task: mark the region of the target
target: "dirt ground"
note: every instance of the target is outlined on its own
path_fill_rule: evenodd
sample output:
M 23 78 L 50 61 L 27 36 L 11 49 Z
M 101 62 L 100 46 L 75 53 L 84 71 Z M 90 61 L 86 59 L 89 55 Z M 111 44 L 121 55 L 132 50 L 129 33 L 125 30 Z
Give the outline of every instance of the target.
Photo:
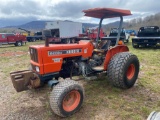
M 102 93 L 97 96 L 102 99 L 101 103 L 98 103 L 94 102 L 93 106 L 91 102 L 95 101 L 99 102 L 96 97 L 96 99 L 92 101 L 91 99 L 95 99 L 89 96 L 94 96 L 94 93 L 87 93 L 86 96 L 85 100 L 86 100 L 79 112 L 78 112 L 74 115 L 68 118 L 61 118 L 54 114 L 50 108 L 49 103 L 49 94 L 51 90 L 46 86 L 43 88 L 35 90 L 30 90 L 19 93 L 17 93 L 13 87 L 12 83 L 7 81 L 11 81 L 8 76 L 7 79 L 3 80 L 6 82 L 1 83 L 0 92 L 1 97 L 0 98 L 0 116 L 1 120 L 62 120 L 60 119 L 76 120 L 124 120 L 120 117 L 120 113 L 116 113 L 116 106 L 113 105 L 113 107 L 109 105 L 112 99 L 114 99 L 113 96 L 109 96 L 112 98 L 103 99 L 107 96 L 102 94 Z M 121 109 L 125 109 L 128 111 L 132 111 L 134 110 L 130 106 L 126 107 L 128 103 L 138 102 L 138 99 L 134 96 L 144 97 L 144 103 L 141 100 L 140 103 L 141 104 L 152 107 L 153 102 L 160 100 L 160 98 L 159 94 L 156 94 L 147 89 L 137 87 L 138 85 L 137 83 L 136 86 L 126 91 L 124 91 L 118 95 L 122 98 L 129 102 L 127 102 L 120 105 Z M 80 81 L 86 86 L 86 84 L 91 84 L 89 83 L 84 81 Z M 112 91 L 113 90 L 108 90 L 113 86 L 105 86 L 110 88 L 106 90 L 108 91 Z M 142 117 L 138 120 L 142 120 L 146 118 Z M 139 109 L 136 105 L 134 109 Z M 117 102 L 119 99 L 115 98 Z M 127 114 L 123 115 L 127 117 Z M 91 88 L 93 89 L 91 90 L 97 90 L 95 89 Z M 102 80 L 102 82 L 106 82 L 104 81 Z M 103 89 L 105 89 L 104 87 L 103 85 Z M 127 120 L 125 117 L 123 118 Z M 1 76 L 3 76 L 2 73 Z
M 27 54 L 27 52 L 19 51 L 17 52 L 6 52 L 0 53 L 0 57 L 7 57 L 16 56 L 20 56 L 26 54 Z
M 49 102 L 49 96 L 51 89 L 47 85 L 42 88 L 34 90 L 30 90 L 18 93 L 15 90 L 13 86 L 10 78 L 9 73 L 14 70 L 24 69 L 28 64 L 29 59 L 28 50 L 27 46 L 21 49 L 25 50 L 17 50 L 13 51 L 14 48 L 10 48 L 6 50 L 0 50 L 0 59 L 1 62 L 0 69 L 0 120 L 64 120 L 124 120 L 145 120 L 151 111 L 160 111 L 160 81 L 159 83 L 160 74 L 157 74 L 159 70 L 160 66 L 158 68 L 159 62 L 158 64 L 154 64 L 145 58 L 146 52 L 140 54 L 145 55 L 143 56 L 138 55 L 139 51 L 133 50 L 133 52 L 137 54 L 140 60 L 141 66 L 139 77 L 137 82 L 133 88 L 127 90 L 123 90 L 116 88 L 112 86 L 107 82 L 106 78 L 100 79 L 93 81 L 83 81 L 85 80 L 79 81 L 84 85 L 85 91 L 85 99 L 81 109 L 76 113 L 72 116 L 67 118 L 63 118 L 59 117 L 53 113 L 50 107 Z M 157 56 L 160 52 L 160 50 L 158 50 Z M 156 56 L 153 57 L 157 60 Z M 150 69 L 150 71 L 146 71 Z

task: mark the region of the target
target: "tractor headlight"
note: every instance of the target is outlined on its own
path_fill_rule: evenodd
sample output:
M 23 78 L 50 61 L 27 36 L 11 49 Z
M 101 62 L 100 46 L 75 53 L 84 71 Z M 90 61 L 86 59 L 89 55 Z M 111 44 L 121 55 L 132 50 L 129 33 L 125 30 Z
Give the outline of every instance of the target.
M 35 67 L 37 72 L 40 72 L 40 70 L 38 66 Z

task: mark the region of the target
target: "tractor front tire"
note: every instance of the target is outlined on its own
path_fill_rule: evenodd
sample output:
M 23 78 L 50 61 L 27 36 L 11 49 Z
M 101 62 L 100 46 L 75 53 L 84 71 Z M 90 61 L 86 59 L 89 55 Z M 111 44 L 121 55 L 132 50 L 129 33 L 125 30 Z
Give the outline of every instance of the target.
M 131 53 L 127 52 L 121 52 L 123 53 L 119 53 L 115 55 L 114 55 L 109 63 L 108 68 L 108 76 L 109 80 L 114 86 L 125 89 L 127 88 L 131 88 L 135 83 L 137 79 L 139 71 L 139 61 L 137 57 Z
M 82 86 L 77 82 L 72 80 L 66 80 L 64 81 L 59 83 L 55 86 L 54 86 L 52 91 L 50 95 L 50 104 L 51 108 L 55 114 L 56 114 L 62 117 L 66 117 L 71 115 L 78 111 L 80 108 L 83 102 L 84 96 L 84 90 Z

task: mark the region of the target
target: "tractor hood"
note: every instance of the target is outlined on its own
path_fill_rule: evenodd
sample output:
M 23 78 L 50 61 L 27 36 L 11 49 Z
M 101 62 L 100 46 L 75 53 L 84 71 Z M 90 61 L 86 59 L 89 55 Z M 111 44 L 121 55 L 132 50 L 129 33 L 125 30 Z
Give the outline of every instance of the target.
M 82 48 L 89 45 L 89 44 L 92 45 L 90 41 L 88 40 L 82 40 L 80 41 L 78 42 L 80 43 L 68 44 L 49 44 L 49 47 L 47 47 L 44 45 L 33 45 L 29 46 L 30 48 L 41 49 L 56 49 L 54 50 L 59 49 L 57 50 L 62 49 L 67 49 L 78 48 Z
M 63 59 L 68 58 L 78 57 L 86 59 L 91 57 L 94 49 L 93 44 L 89 41 L 79 41 L 79 43 L 77 44 L 49 44 L 49 46 L 47 47 L 44 45 L 34 45 L 30 46 L 29 51 L 30 51 L 31 61 L 32 66 L 36 66 L 39 67 L 39 74 L 47 74 L 52 72 L 55 71 L 55 72 L 60 71 L 62 63 L 63 63 Z

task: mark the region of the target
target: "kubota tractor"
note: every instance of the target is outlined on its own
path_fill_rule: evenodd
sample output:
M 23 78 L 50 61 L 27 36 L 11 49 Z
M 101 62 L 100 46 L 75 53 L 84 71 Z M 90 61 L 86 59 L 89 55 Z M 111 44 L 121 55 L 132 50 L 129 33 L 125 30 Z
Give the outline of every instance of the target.
M 96 42 L 85 40 L 78 42 L 80 43 L 68 44 L 49 44 L 48 40 L 50 36 L 49 32 L 45 31 L 45 35 L 46 39 L 45 45 L 33 45 L 29 47 L 29 50 L 31 59 L 30 61 L 32 70 L 27 70 L 12 72 L 10 74 L 13 84 L 17 92 L 18 92 L 33 88 L 37 88 L 41 86 L 46 83 L 53 88 L 53 89 L 50 95 L 50 105 L 55 114 L 60 115 L 58 116 L 66 117 L 71 115 L 80 109 L 84 99 L 84 90 L 82 86 L 76 81 L 69 79 L 65 79 L 66 78 L 71 77 L 75 75 L 82 75 L 86 78 L 91 78 L 97 74 L 104 73 L 108 78 L 108 79 L 114 86 L 125 89 L 130 88 L 134 85 L 137 79 L 139 71 L 139 61 L 135 54 L 130 53 L 128 47 L 124 45 L 122 41 L 119 41 L 121 27 L 122 29 L 123 16 L 131 15 L 131 12 L 129 10 L 125 10 L 109 8 L 96 8 L 92 9 L 84 10 L 85 16 L 100 18 L 98 33 L 97 37 Z M 110 46 L 110 41 L 104 40 L 98 43 L 100 30 L 101 28 L 102 20 L 106 18 L 112 18 L 115 17 L 120 17 L 119 33 L 118 34 L 116 44 L 115 46 Z M 58 77 L 64 78 L 64 81 L 59 80 Z

